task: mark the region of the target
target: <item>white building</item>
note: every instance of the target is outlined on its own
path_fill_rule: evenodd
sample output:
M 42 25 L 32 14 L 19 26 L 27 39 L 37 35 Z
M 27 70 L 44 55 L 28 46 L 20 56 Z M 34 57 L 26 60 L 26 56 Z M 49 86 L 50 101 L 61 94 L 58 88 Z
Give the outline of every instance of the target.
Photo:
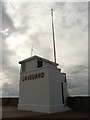
M 39 112 L 52 113 L 65 111 L 67 110 L 66 103 L 66 99 L 69 95 L 67 91 L 67 86 L 66 75 L 65 73 L 61 73 L 61 69 L 57 68 L 58 64 L 43 58 L 37 56 L 33 56 L 29 58 L 19 62 L 21 64 L 20 81 L 20 85 L 19 100 L 18 109 L 22 110 L 33 111 Z

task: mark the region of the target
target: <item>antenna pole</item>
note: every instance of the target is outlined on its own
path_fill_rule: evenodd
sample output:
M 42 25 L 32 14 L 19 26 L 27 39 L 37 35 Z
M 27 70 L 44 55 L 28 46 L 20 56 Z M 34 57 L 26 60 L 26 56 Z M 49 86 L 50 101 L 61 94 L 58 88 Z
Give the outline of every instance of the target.
M 54 60 L 56 64 L 56 54 L 55 43 L 55 39 L 54 30 L 53 17 L 53 9 L 51 9 L 51 13 L 52 21 L 52 29 L 53 37 L 53 41 L 54 53 Z
M 31 52 L 31 58 L 32 56 L 33 51 L 33 47 L 32 45 Z

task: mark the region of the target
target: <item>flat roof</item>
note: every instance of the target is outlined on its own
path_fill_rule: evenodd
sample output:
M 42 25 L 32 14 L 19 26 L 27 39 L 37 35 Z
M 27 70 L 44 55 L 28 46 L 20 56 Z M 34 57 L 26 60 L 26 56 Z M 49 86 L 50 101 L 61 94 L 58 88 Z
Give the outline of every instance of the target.
M 37 55 L 33 55 L 35 56 L 30 57 L 19 62 L 19 64 L 21 64 L 25 62 L 30 61 L 34 59 L 38 59 L 51 64 L 58 66 L 59 64 L 49 60 L 38 56 Z

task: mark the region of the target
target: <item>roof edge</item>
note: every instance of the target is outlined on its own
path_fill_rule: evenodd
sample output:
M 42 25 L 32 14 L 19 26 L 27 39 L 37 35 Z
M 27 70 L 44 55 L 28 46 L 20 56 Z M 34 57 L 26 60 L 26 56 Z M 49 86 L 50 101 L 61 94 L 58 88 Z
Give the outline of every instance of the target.
M 32 60 L 36 58 L 37 59 L 41 59 L 52 64 L 56 64 L 58 67 L 59 64 L 49 60 L 39 56 L 35 55 L 33 56 L 28 58 L 18 62 L 20 63 L 18 64 L 21 64 L 30 60 Z

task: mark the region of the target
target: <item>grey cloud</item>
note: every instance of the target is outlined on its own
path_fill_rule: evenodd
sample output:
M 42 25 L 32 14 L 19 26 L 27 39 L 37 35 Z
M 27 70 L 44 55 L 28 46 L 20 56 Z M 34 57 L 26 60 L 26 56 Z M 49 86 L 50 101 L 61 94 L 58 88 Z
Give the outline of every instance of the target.
M 88 83 L 88 80 L 84 80 L 83 81 L 81 80 L 81 83 L 78 77 L 78 80 L 77 81 L 73 81 L 73 80 L 70 81 L 68 80 L 69 82 L 68 82 L 68 87 L 71 90 L 70 95 L 88 95 L 88 84 L 87 84 Z M 74 80 L 75 80 L 75 79 Z M 83 83 L 82 83 L 83 82 Z
M 4 95 L 8 96 L 15 95 L 15 97 L 17 93 L 17 89 L 19 84 L 19 67 L 18 66 L 14 66 L 13 63 L 14 60 L 12 61 L 9 60 L 14 56 L 16 56 L 16 52 L 8 49 L 8 44 L 7 46 L 5 36 L 2 36 L 2 46 L 3 44 L 2 51 L 2 71 L 5 75 L 7 78 L 5 78 L 5 81 L 7 81 L 7 83 L 4 84 L 3 89 L 3 95 L 6 96 Z M 11 81 L 12 85 L 9 85 L 8 82 L 8 81 Z M 12 87 L 10 86 L 14 86 Z M 9 93 L 10 91 L 10 95 Z M 13 89 L 14 88 L 14 91 Z
M 27 34 L 26 33 L 30 28 L 31 30 L 33 26 L 34 27 L 38 28 L 38 25 L 40 29 L 40 27 L 43 27 L 43 30 L 42 31 L 45 30 L 45 27 L 39 25 L 41 24 L 43 22 L 41 18 L 43 17 L 43 20 L 45 18 L 46 20 L 48 13 L 47 15 L 47 8 L 50 9 L 50 6 L 53 6 L 53 3 L 43 3 L 45 4 L 41 3 L 37 3 L 39 2 L 35 3 L 31 2 L 33 3 L 22 3 L 19 8 L 18 10 L 20 15 L 21 13 L 20 20 L 20 26 L 17 28 L 18 32 L 23 33 Z M 22 10 L 23 8 L 24 10 L 25 11 Z M 50 11 L 51 10 L 48 11 L 49 13 Z M 39 21 L 38 23 L 36 22 Z M 40 33 L 40 30 L 38 30 L 39 31 Z M 24 30 L 25 28 L 25 32 Z
M 56 2 L 55 5 L 56 5 L 58 9 L 63 9 L 66 3 L 67 2 Z
M 85 96 L 83 95 L 88 95 L 88 91 L 87 86 L 82 86 L 77 88 L 76 86 L 74 89 L 72 89 L 71 95 L 77 95 L 81 96 L 81 95 Z
M 52 61 L 53 61 L 53 57 L 52 59 L 53 55 L 53 49 L 52 51 L 51 47 L 46 46 L 42 49 L 41 53 L 43 56 L 43 57 Z
M 16 66 L 13 65 L 13 61 L 10 62 L 10 58 L 13 56 L 13 52 L 12 52 L 8 50 L 3 52 L 2 61 L 2 70 L 7 77 L 6 79 L 8 80 L 6 80 L 8 84 L 8 81 L 12 81 L 10 82 L 14 85 L 18 84 L 17 85 L 16 89 L 17 89 L 19 81 L 19 69 L 18 65 Z M 17 62 L 17 64 L 18 64 L 18 63 Z
M 13 56 L 11 55 L 15 55 L 15 51 L 9 50 L 8 48 L 8 44 L 7 46 L 6 41 L 3 35 L 2 38 L 2 46 L 3 44 L 2 51 L 2 60 L 3 68 L 4 68 L 11 65 L 10 62 L 10 58 Z
M 13 86 L 15 85 L 13 84 L 4 83 L 2 91 L 2 95 L 3 97 L 10 96 L 18 96 L 18 92 L 17 87 Z
M 32 45 L 33 43 L 36 47 L 37 44 L 40 44 L 40 32 L 39 31 L 33 35 L 30 36 L 32 40 Z
M 77 74 L 77 78 L 76 80 L 74 75 L 73 78 L 69 79 L 68 80 L 69 88 L 73 88 L 71 89 L 76 88 L 78 87 L 78 88 L 83 86 L 83 87 L 88 85 L 88 79 L 86 77 L 82 78 L 84 77 L 79 77 Z M 88 88 L 87 87 L 87 89 L 88 89 Z
M 30 14 L 32 10 L 33 13 L 33 10 L 31 6 L 29 6 L 31 5 L 27 3 L 27 2 L 25 3 L 26 2 L 22 3 L 18 9 L 19 13 L 19 14 L 18 16 L 16 12 L 15 15 L 17 15 L 19 18 L 20 24 L 17 28 L 17 32 L 20 34 L 27 34 L 27 32 L 30 28 L 30 26 L 28 25 L 30 25 L 34 18 L 32 18 L 34 17 Z M 33 5 L 33 7 L 34 7 L 34 6 Z M 19 16 L 20 15 L 22 16 Z
M 0 29 L 1 29 L 2 17 L 2 12 L 1 14 L 2 10 L 2 2 L 0 0 Z
M 81 43 L 83 44 L 84 38 L 81 42 L 82 35 L 81 33 L 81 37 L 78 32 L 84 30 L 85 34 L 86 32 L 85 25 L 87 29 L 87 27 L 86 22 L 84 18 L 85 17 L 87 17 L 87 4 L 86 4 L 84 9 L 83 10 L 84 3 L 77 3 L 79 4 L 71 3 L 55 3 L 51 5 L 48 5 L 48 10 L 52 7 L 56 9 L 54 15 L 55 30 L 57 41 L 58 53 L 63 52 L 63 50 L 65 50 L 69 53 L 65 56 L 64 60 L 70 57 L 66 62 L 65 65 L 63 65 L 66 70 L 68 83 L 69 88 L 73 91 L 70 93 L 74 95 L 76 94 L 80 95 L 81 94 L 87 94 L 87 67 L 86 63 L 80 63 L 80 61 L 76 64 L 75 62 L 75 65 L 65 66 L 69 62 L 68 60 L 71 60 L 72 56 L 77 57 L 81 56 L 82 51 L 78 48 L 77 44 Z M 4 29 L 7 28 L 11 29 L 11 33 L 14 32 L 17 34 L 21 35 L 23 38 L 23 35 L 26 36 L 23 45 L 24 46 L 30 51 L 30 47 L 33 45 L 36 50 L 38 54 L 48 59 L 52 59 L 53 55 L 53 50 L 51 34 L 49 31 L 49 24 L 48 22 L 47 24 L 45 19 L 43 22 L 41 18 L 46 19 L 48 15 L 47 12 L 47 7 L 46 9 L 47 4 L 26 3 L 22 3 L 18 8 L 14 15 L 15 18 L 20 21 L 20 25 L 16 28 L 14 26 L 13 20 L 12 16 L 9 16 L 4 5 L 3 6 L 3 19 Z M 3 87 L 3 95 L 18 95 L 18 91 L 17 90 L 19 83 L 19 78 L 18 73 L 19 75 L 18 65 L 13 67 L 11 61 L 10 63 L 10 58 L 15 55 L 17 57 L 16 49 L 19 49 L 17 48 L 12 51 L 8 49 L 8 45 L 6 43 L 4 38 L 3 45 L 3 70 L 10 80 L 12 84 L 5 83 Z M 65 38 L 63 37 L 68 35 L 69 34 L 70 36 L 70 40 L 66 39 L 68 38 L 62 39 Z M 67 44 L 67 48 L 65 48 L 61 41 L 66 43 Z M 32 33 L 31 34 L 32 30 L 33 27 L 38 29 Z M 60 49 L 60 45 L 63 46 L 64 49 Z M 68 51 L 68 47 L 69 48 L 72 47 L 71 51 Z M 68 6 L 72 6 L 68 11 L 68 8 L 67 10 Z M 80 40 L 78 43 L 78 35 Z M 41 20 L 37 22 L 37 19 Z M 87 58 L 85 58 L 81 61 L 85 60 Z M 70 9 L 72 10 L 69 14 Z M 85 53 L 82 54 L 86 55 Z M 68 55 L 71 54 L 71 56 Z M 59 58 L 59 57 L 60 56 L 56 57 Z M 70 18 L 73 17 L 72 19 Z
M 69 68 L 69 73 L 72 74 L 84 73 L 88 73 L 88 65 L 86 64 L 82 65 L 78 65 L 72 66 Z
M 10 18 L 10 17 L 6 11 L 5 5 L 3 3 L 2 6 L 2 30 L 4 30 L 8 28 L 9 30 L 13 32 L 15 29 L 12 18 Z
M 82 3 L 79 2 L 79 3 L 74 2 L 76 3 L 71 3 L 71 2 L 66 4 L 65 4 L 61 12 L 60 11 L 61 15 L 60 13 L 60 18 L 62 18 L 61 23 L 60 21 L 60 25 L 61 29 L 66 30 L 66 29 L 70 29 L 74 28 L 75 29 L 79 28 L 79 27 L 83 29 L 83 28 L 82 24 L 83 26 L 85 16 L 88 17 L 87 13 L 88 9 L 88 3 L 84 3 L 86 4 Z M 85 11 L 80 11 L 80 9 L 84 10 Z M 55 19 L 58 20 L 58 19 L 59 18 Z M 61 4 L 60 2 L 59 4 Z M 68 8 L 67 5 L 68 4 Z M 87 25 L 86 27 L 88 27 Z
M 14 67 L 10 61 L 10 59 L 14 54 L 16 57 L 16 52 L 8 49 L 8 45 L 6 43 L 6 38 L 10 36 L 4 36 L 6 35 L 2 34 L 2 65 L 3 73 L 4 71 L 7 75 L 11 73 L 12 73 L 12 70 L 14 74 L 18 73 L 18 70 L 16 66 L 14 69 Z M 3 2 L 2 9 L 2 22 L 3 20 L 2 27 L 4 31 L 7 27 L 11 32 L 10 35 L 14 32 L 15 32 L 16 29 L 15 29 L 12 18 L 10 17 L 6 11 L 7 10 L 4 3 Z
M 88 95 L 88 66 L 84 64 L 85 65 L 76 65 L 71 67 L 70 65 L 70 69 L 68 66 L 69 69 L 67 70 L 67 74 L 68 88 L 71 89 L 71 95 Z
M 87 8 L 88 4 L 88 2 L 78 2 L 74 3 L 74 7 L 75 6 L 78 8 L 79 12 L 84 12 L 88 10 L 88 6 Z

